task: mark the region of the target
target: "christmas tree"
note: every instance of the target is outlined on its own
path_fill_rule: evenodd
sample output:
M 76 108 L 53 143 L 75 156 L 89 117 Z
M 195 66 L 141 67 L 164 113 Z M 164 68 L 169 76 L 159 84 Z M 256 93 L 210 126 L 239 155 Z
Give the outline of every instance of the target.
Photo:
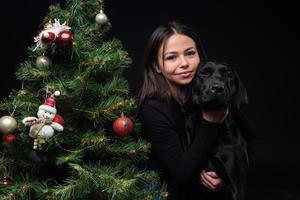
M 108 34 L 111 25 L 104 11 L 104 5 L 102 0 L 67 0 L 62 4 L 51 5 L 47 14 L 42 23 L 40 30 L 33 34 L 35 43 L 28 49 L 28 59 L 21 64 L 16 73 L 17 78 L 22 84 L 22 88 L 11 92 L 8 98 L 0 102 L 0 109 L 5 115 L 0 118 L 0 199 L 58 199 L 62 200 L 76 199 L 163 199 L 168 195 L 165 191 L 165 186 L 160 183 L 158 175 L 152 171 L 144 169 L 143 164 L 148 158 L 149 145 L 139 137 L 139 124 L 134 118 L 136 111 L 136 103 L 134 98 L 130 97 L 128 84 L 123 75 L 123 70 L 131 64 L 128 53 L 124 51 L 121 42 Z

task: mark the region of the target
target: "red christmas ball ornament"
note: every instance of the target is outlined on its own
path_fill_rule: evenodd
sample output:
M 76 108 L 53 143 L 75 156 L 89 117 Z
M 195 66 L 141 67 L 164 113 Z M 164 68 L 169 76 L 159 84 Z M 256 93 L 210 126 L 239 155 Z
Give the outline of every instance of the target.
M 64 120 L 62 116 L 58 114 L 56 114 L 52 121 L 57 123 L 63 126 L 64 126 L 65 121 Z
M 2 179 L 0 179 L 0 185 L 9 185 L 11 181 L 9 177 L 5 177 Z
M 62 46 L 67 46 L 71 44 L 72 44 L 73 39 L 73 35 L 71 31 L 64 31 L 60 32 L 56 41 L 57 43 L 58 44 Z
M 4 134 L 2 139 L 3 139 L 4 142 L 6 142 L 10 143 L 16 141 L 16 136 L 12 134 Z
M 118 118 L 118 119 L 114 121 L 113 128 L 114 132 L 119 136 L 124 137 L 122 136 L 126 136 L 132 132 L 133 128 L 133 123 L 131 119 L 126 117 L 122 114 L 122 116 Z
M 54 42 L 54 41 L 56 38 L 55 33 L 48 31 L 47 31 L 43 33 L 41 37 L 41 41 L 45 43 L 47 43 Z

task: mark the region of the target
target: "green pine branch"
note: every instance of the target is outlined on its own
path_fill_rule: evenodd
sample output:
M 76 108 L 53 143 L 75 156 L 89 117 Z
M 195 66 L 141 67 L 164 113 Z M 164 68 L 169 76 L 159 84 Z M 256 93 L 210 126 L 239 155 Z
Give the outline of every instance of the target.
M 92 199 L 110 199 L 121 200 L 130 199 L 149 200 L 159 197 L 164 200 L 167 196 L 165 184 L 161 184 L 157 173 L 144 169 L 139 165 L 148 160 L 149 144 L 140 138 L 141 123 L 135 122 L 134 131 L 128 137 L 119 137 L 112 130 L 113 122 L 123 113 L 128 117 L 134 117 L 137 106 L 136 100 L 129 96 L 129 89 L 127 80 L 123 76 L 123 72 L 132 62 L 128 54 L 123 48 L 122 42 L 115 38 L 110 38 L 107 34 L 111 27 L 111 23 L 97 24 L 94 17 L 105 8 L 102 0 L 66 0 L 63 5 L 59 4 L 51 5 L 48 12 L 40 26 L 40 31 L 47 22 L 59 19 L 61 24 L 65 22 L 71 29 L 73 36 L 73 42 L 65 48 L 54 43 L 48 44 L 47 48 L 43 50 L 35 48 L 35 44 L 28 48 L 28 60 L 21 63 L 16 73 L 17 79 L 25 83 L 21 90 L 13 90 L 8 98 L 0 102 L 0 110 L 12 115 L 18 122 L 17 129 L 12 133 L 17 137 L 17 141 L 12 143 L 4 142 L 0 144 L 1 151 L 0 158 L 0 178 L 8 176 L 12 181 L 7 185 L 0 185 L 0 199 L 21 199 L 45 199 L 49 200 Z M 64 131 L 57 133 L 46 142 L 40 152 L 50 159 L 48 164 L 36 164 L 28 159 L 29 153 L 33 151 L 33 138 L 28 136 L 30 128 L 23 125 L 22 121 L 25 117 L 32 116 L 37 117 L 38 108 L 56 90 L 60 90 L 61 96 L 55 97 L 57 112 L 65 119 Z M 42 55 L 47 56 L 51 62 L 46 66 L 39 66 L 35 60 Z M 52 168 L 45 171 L 47 178 L 37 175 L 49 164 Z M 56 170 L 63 174 L 59 177 L 55 176 Z
M 12 180 L 14 184 L 10 184 L 9 186 L 4 185 L 0 185 L 0 199 L 3 200 L 16 200 L 18 199 L 31 200 L 34 196 L 36 192 L 37 191 L 38 191 L 41 186 L 41 185 L 38 180 L 33 179 L 28 175 L 25 176 L 17 177 Z

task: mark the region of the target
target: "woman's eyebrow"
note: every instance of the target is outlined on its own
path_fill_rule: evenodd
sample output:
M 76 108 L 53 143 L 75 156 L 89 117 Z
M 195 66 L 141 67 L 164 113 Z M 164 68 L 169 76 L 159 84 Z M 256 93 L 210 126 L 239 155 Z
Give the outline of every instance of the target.
M 164 53 L 165 57 L 167 54 L 177 54 L 177 52 L 175 51 L 170 51 L 172 52 L 168 52 Z
M 164 55 L 171 54 L 177 54 L 177 52 L 175 51 L 171 51 L 169 52 L 165 52 Z M 187 51 L 197 49 L 194 47 L 190 47 L 186 49 L 183 51 Z
M 197 49 L 194 47 L 190 47 L 185 50 L 186 51 Z

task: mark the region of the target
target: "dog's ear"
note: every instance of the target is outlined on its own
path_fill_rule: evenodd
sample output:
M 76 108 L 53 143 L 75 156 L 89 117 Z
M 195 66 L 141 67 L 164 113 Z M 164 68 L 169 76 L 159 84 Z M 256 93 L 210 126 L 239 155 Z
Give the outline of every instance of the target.
M 193 86 L 194 88 L 196 83 L 197 85 L 197 81 L 198 77 L 197 77 L 199 73 L 199 69 L 201 68 L 201 64 L 199 64 L 194 76 L 194 77 L 191 83 L 182 86 L 179 93 L 179 96 L 182 101 L 183 108 L 186 108 L 188 104 L 193 104 L 195 101 L 193 97 Z
M 236 91 L 234 97 L 233 95 L 233 100 L 232 105 L 234 108 L 239 109 L 248 104 L 249 104 L 249 101 L 246 89 L 239 76 L 237 72 L 237 71 L 234 70 L 235 79 Z
M 180 93 L 180 97 L 182 100 L 184 109 L 186 107 L 192 107 L 195 105 L 199 103 L 199 99 L 200 97 L 198 93 L 197 94 L 197 89 L 195 92 L 195 88 L 199 88 L 201 87 L 199 77 L 200 69 L 204 64 L 204 62 L 199 64 L 194 76 L 192 82 L 182 87 Z M 192 104 L 193 106 L 191 106 Z

